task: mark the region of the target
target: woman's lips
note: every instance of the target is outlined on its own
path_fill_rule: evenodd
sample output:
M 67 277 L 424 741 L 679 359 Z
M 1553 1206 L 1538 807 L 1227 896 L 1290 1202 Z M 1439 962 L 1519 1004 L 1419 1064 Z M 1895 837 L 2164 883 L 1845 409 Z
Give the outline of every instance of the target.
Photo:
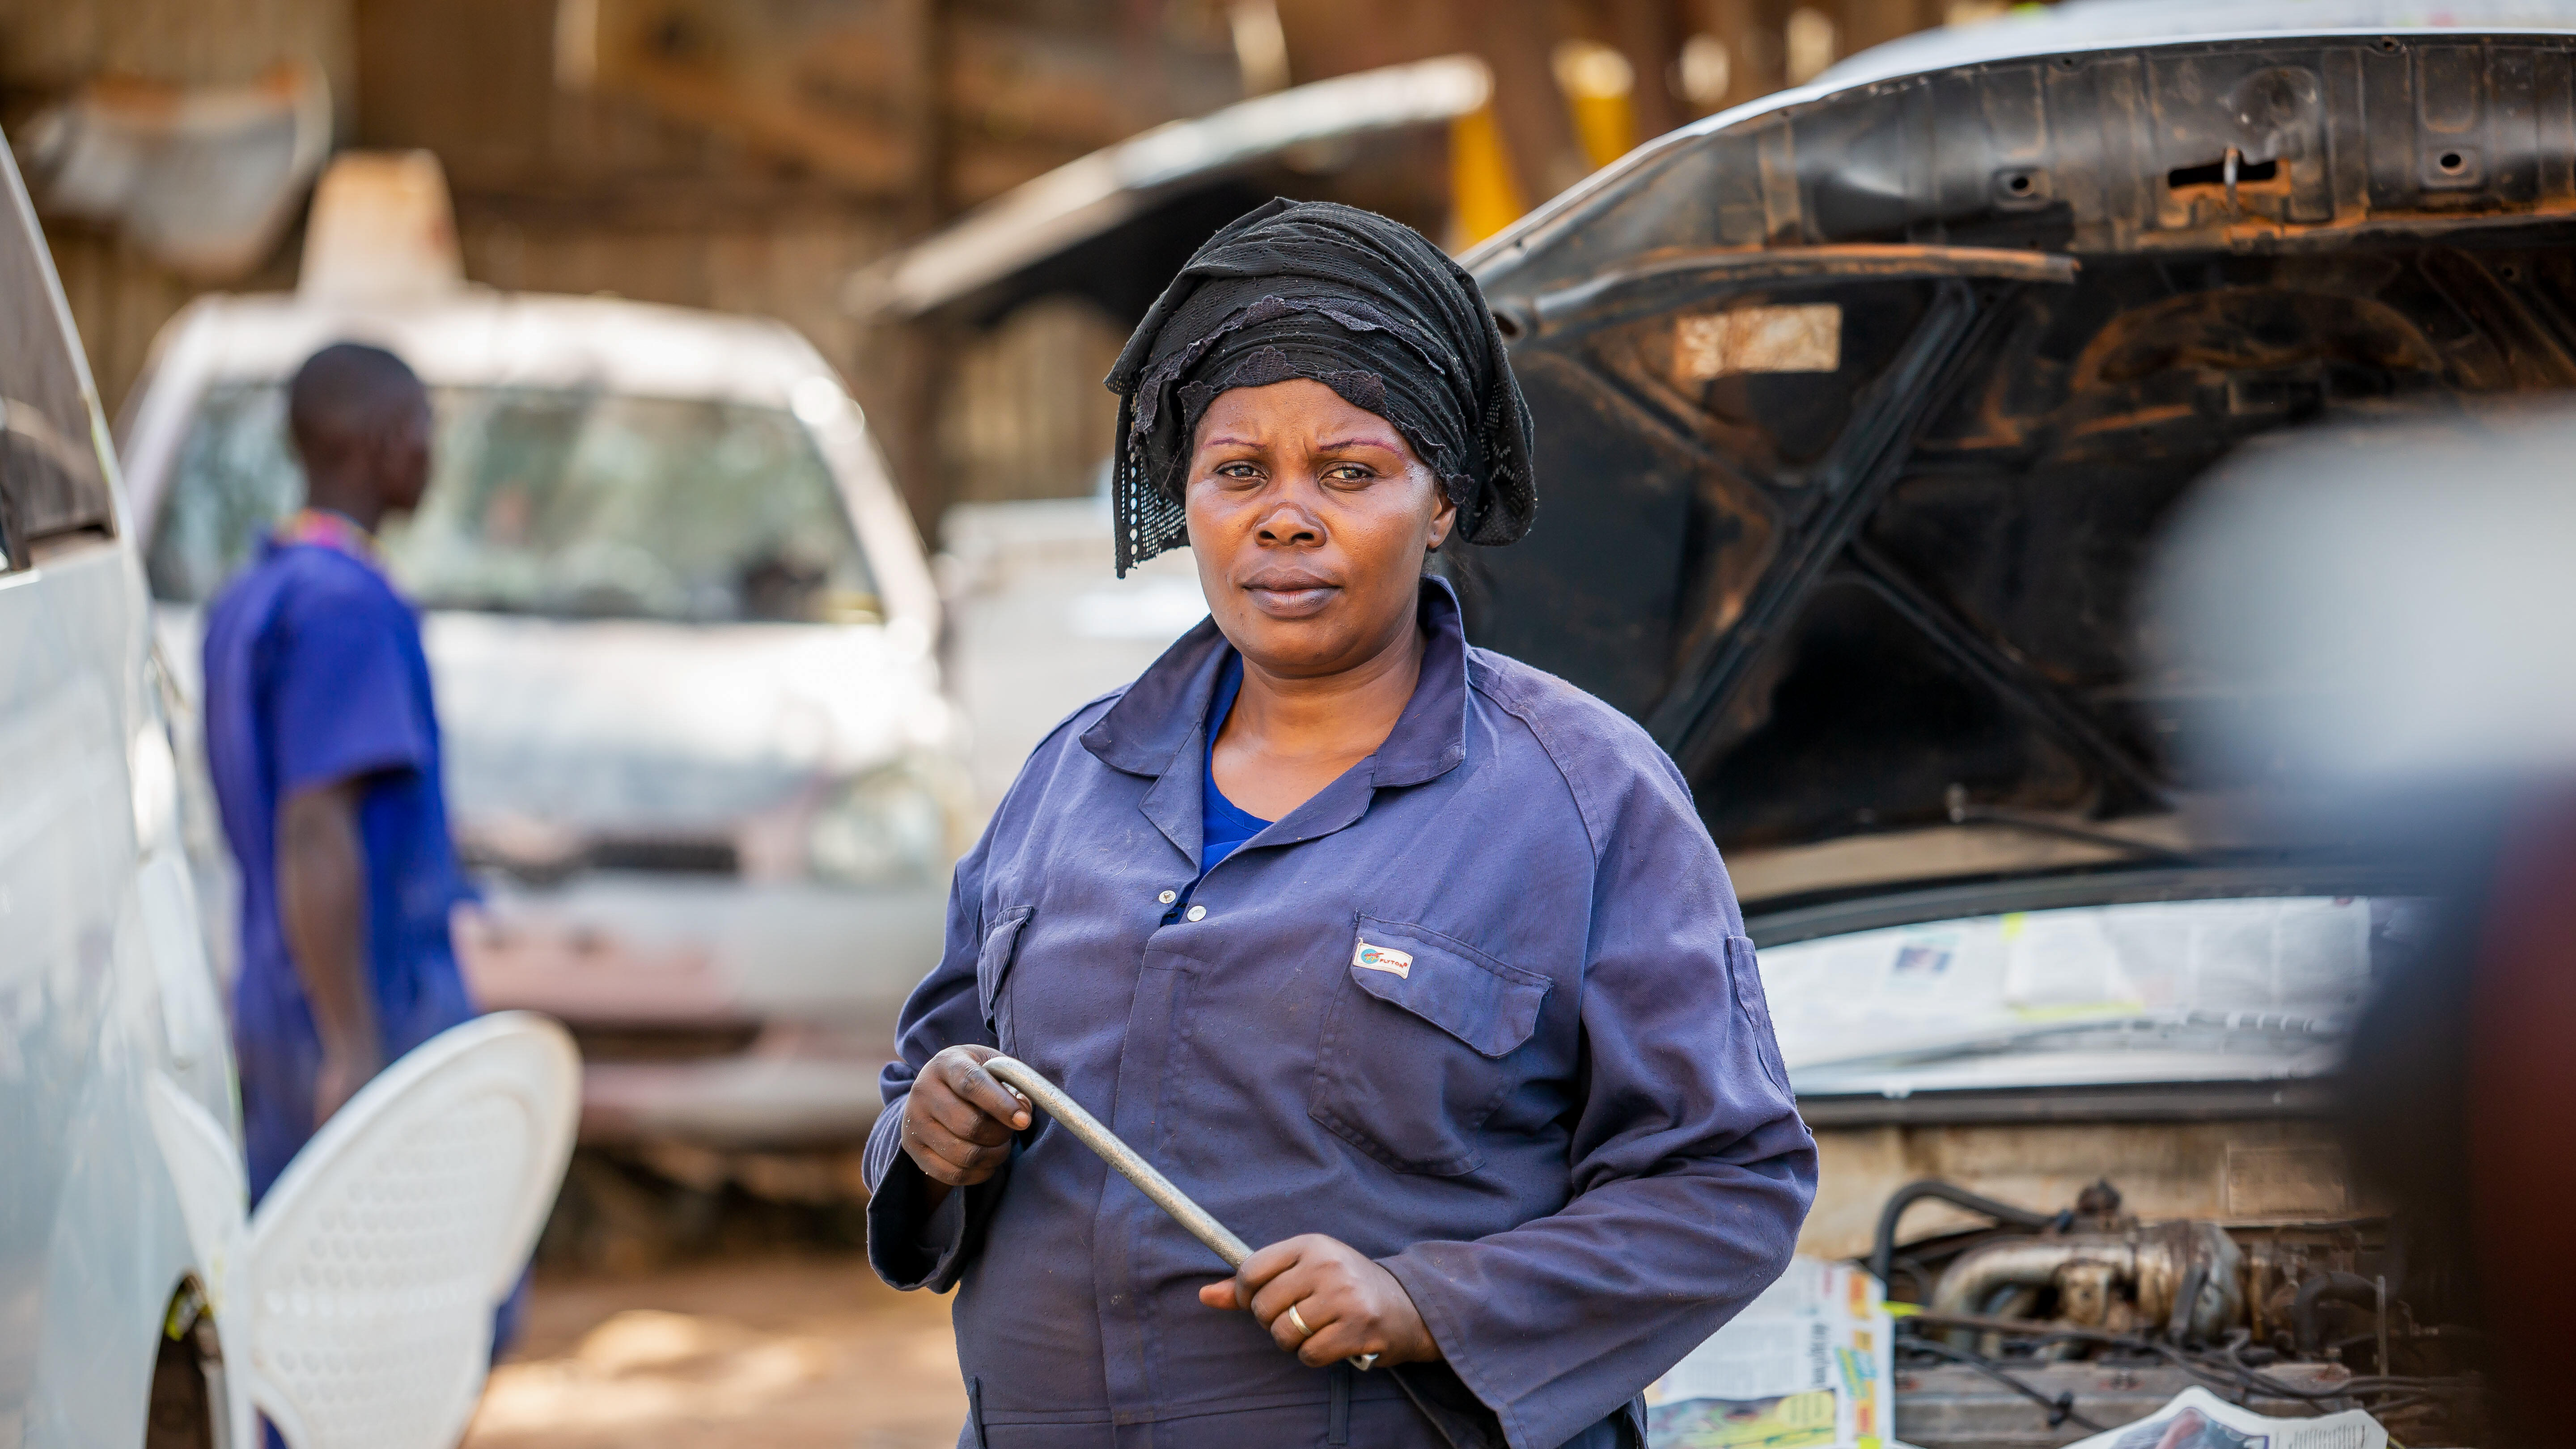
M 1255 577 L 1244 584 L 1244 590 L 1263 613 L 1275 618 L 1288 619 L 1310 617 L 1327 607 L 1339 591 L 1339 586 L 1316 576 L 1299 573 Z

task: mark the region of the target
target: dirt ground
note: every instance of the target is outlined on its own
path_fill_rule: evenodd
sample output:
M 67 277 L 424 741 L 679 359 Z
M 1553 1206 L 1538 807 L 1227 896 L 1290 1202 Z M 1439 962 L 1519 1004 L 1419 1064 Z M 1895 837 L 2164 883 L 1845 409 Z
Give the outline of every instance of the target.
M 950 1334 L 948 1298 L 886 1289 L 857 1254 L 807 1253 L 718 1258 L 634 1274 L 540 1272 L 523 1341 L 493 1376 L 465 1449 L 695 1449 L 746 1445 L 772 1449 L 950 1449 L 966 1410 Z

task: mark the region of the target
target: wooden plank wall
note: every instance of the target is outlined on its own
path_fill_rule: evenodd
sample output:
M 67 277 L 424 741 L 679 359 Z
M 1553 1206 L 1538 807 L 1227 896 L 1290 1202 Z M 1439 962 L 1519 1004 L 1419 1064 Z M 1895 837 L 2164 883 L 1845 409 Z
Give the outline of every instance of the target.
M 854 268 L 1014 184 L 1170 116 L 1202 113 L 1239 95 L 1225 0 L 577 0 L 599 16 L 599 74 L 587 88 L 565 84 L 556 32 L 569 0 L 0 0 L 0 113 L 11 118 L 97 74 L 122 74 L 185 84 L 240 83 L 289 58 L 319 63 L 334 86 L 341 145 L 432 148 L 450 173 L 469 278 L 500 287 L 593 293 L 775 315 L 804 330 L 843 371 L 872 415 L 925 526 L 950 496 L 1002 496 L 1074 486 L 1068 450 L 1096 446 L 1097 426 L 1070 413 L 1058 444 L 976 438 L 981 420 L 1102 407 L 1087 394 L 1032 404 L 1009 393 L 1031 378 L 1088 371 L 1104 340 L 1063 317 L 955 349 L 905 330 L 865 336 L 838 308 L 840 282 Z M 1638 53 L 1641 82 L 1662 83 L 1643 36 L 1719 35 L 1733 57 L 1727 105 L 1785 84 L 1784 30 L 1801 0 L 1513 0 L 1541 47 L 1549 34 L 1583 35 Z M 129 392 L 155 331 L 197 290 L 102 230 L 57 225 L 50 240 L 110 409 Z M 1483 0 L 1389 6 L 1382 0 L 1278 0 L 1294 81 L 1490 45 Z M 1803 0 L 1832 19 L 1842 54 L 1992 0 Z M 251 291 L 292 286 L 299 244 L 293 234 L 256 275 L 227 285 Z M 935 87 L 887 80 L 936 75 Z
M 354 34 L 347 0 L 0 0 L 0 90 L 9 120 L 97 75 L 117 75 L 195 85 L 245 84 L 283 61 L 318 63 L 329 80 L 344 127 L 350 114 L 355 71 Z M 153 335 L 199 288 L 160 266 L 108 231 L 80 226 L 53 226 L 47 234 L 104 401 L 113 412 L 142 366 Z M 291 285 L 294 256 L 292 243 L 245 286 Z
M 357 0 L 356 46 L 361 103 L 356 145 L 434 149 L 449 172 L 468 278 L 504 289 L 618 295 L 635 299 L 774 316 L 800 328 L 842 371 L 897 453 L 898 475 L 917 482 L 919 510 L 936 506 L 925 483 L 937 476 L 913 429 L 883 427 L 913 410 L 904 337 L 864 341 L 837 303 L 848 271 L 894 247 L 904 233 L 909 197 L 820 178 L 788 159 L 695 121 L 675 118 L 643 97 L 597 88 L 584 92 L 559 85 L 554 59 L 554 6 L 521 0 Z

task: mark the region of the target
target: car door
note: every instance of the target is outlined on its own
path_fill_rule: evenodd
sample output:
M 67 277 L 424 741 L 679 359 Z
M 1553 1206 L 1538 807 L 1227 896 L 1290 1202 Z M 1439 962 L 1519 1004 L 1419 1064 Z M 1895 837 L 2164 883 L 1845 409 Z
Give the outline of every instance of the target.
M 214 985 L 206 975 L 176 831 L 175 777 L 148 660 L 140 573 L 123 533 L 105 431 L 32 213 L 13 169 L 0 157 L 0 479 L 0 1164 L 0 1446 L 143 1442 L 146 1398 L 172 1300 L 193 1274 L 175 1195 L 144 1116 L 144 1084 L 158 1072 L 229 1118 L 231 1071 Z

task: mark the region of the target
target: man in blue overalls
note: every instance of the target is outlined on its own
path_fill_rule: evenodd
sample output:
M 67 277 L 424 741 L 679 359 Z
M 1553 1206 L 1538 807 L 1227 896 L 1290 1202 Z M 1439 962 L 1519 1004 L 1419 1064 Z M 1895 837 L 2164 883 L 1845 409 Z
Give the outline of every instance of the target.
M 307 1139 L 379 1070 L 424 1040 L 475 1015 L 451 946 L 449 911 L 469 893 L 454 856 L 443 803 L 440 738 L 418 620 L 383 572 L 371 536 L 381 517 L 416 506 L 430 474 L 431 409 L 424 387 L 402 360 L 379 348 L 344 343 L 325 348 L 302 365 L 289 386 L 288 424 L 308 482 L 307 507 L 260 544 L 255 560 L 211 605 L 204 643 L 207 755 L 225 830 L 241 875 L 241 952 L 234 1016 L 251 1194 L 256 1204 Z

